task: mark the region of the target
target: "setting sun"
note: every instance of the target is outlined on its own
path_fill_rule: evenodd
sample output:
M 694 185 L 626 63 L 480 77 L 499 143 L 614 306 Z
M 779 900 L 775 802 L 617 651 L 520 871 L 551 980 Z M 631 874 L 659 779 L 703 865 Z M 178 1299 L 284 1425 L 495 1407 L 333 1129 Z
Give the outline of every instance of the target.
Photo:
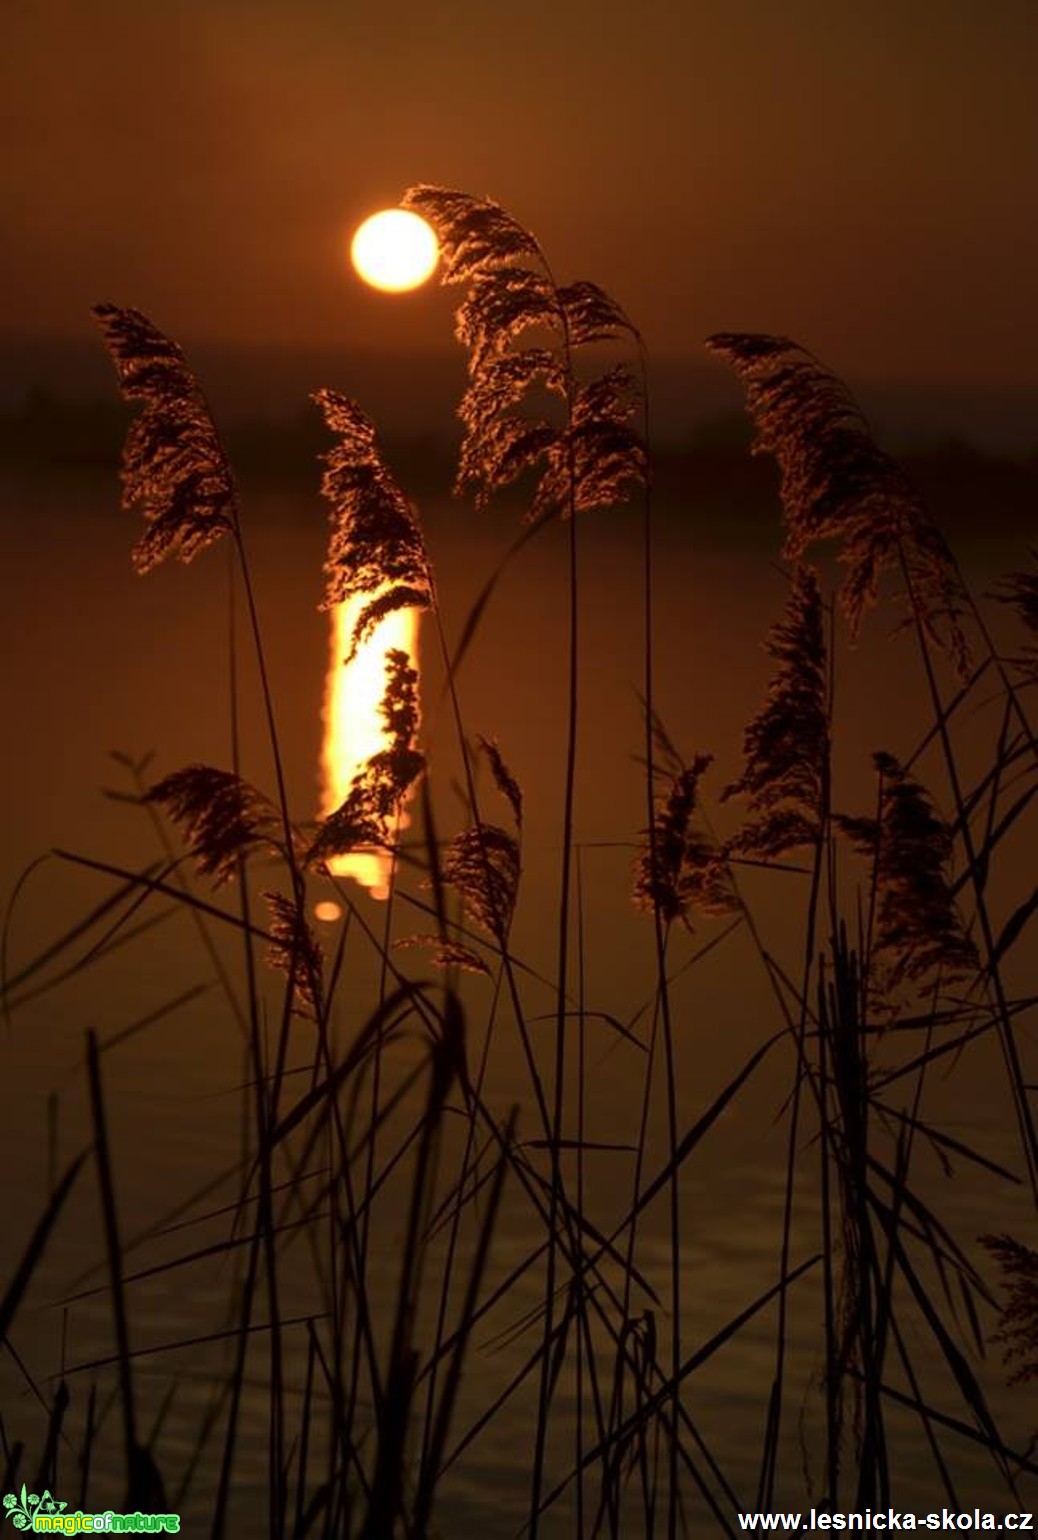
M 401 209 L 388 209 L 375 214 L 363 222 L 355 232 L 351 246 L 351 259 L 358 274 L 370 285 L 386 292 L 401 292 L 417 288 L 430 277 L 436 266 L 439 254 L 436 236 L 431 226 L 417 214 Z

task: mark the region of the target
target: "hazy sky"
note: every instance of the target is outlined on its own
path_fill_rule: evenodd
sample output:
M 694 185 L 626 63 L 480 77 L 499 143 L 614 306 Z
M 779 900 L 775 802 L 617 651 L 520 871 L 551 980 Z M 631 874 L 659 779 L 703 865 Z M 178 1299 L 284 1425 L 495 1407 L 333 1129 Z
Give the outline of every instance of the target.
M 454 0 L 176 0 L 0 0 L 0 168 L 5 228 L 0 249 L 0 332 L 82 333 L 86 306 L 99 297 L 142 306 L 175 335 L 393 346 L 447 342 L 449 303 L 440 291 L 395 301 L 363 289 L 344 267 L 349 228 L 415 181 L 436 181 L 495 196 L 538 233 L 560 275 L 595 277 L 628 307 L 658 351 L 692 351 L 712 329 L 790 331 L 851 378 L 941 379 L 1012 388 L 1034 380 L 1036 348 L 1038 2 L 1020 0 L 640 0 Z

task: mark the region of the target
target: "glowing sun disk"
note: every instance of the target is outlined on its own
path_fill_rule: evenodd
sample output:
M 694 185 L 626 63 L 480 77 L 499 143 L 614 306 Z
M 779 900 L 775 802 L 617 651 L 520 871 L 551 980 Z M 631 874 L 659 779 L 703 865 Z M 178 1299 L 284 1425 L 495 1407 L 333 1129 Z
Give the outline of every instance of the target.
M 351 246 L 351 259 L 359 275 L 372 286 L 387 292 L 402 292 L 418 287 L 430 277 L 437 264 L 439 252 L 436 236 L 431 226 L 417 214 L 403 209 L 387 209 L 373 215 L 363 222 L 354 234 Z

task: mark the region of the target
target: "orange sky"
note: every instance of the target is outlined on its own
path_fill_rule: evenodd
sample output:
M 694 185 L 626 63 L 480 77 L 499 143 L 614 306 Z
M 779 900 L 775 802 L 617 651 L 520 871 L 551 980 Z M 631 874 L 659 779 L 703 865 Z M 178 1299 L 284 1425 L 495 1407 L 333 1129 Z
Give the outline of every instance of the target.
M 560 275 L 595 277 L 630 309 L 657 351 L 691 351 L 716 328 L 789 331 L 850 377 L 960 381 L 1008 388 L 1034 382 L 1038 218 L 1034 195 L 1038 5 L 1024 0 L 643 0 L 635 22 L 629 0 L 448 0 L 359 4 L 346 0 L 5 0 L 0 85 L 0 169 L 5 229 L 0 251 L 0 332 L 81 333 L 87 306 L 99 297 L 142 306 L 176 336 L 432 348 L 449 336 L 449 302 L 439 291 L 390 301 L 364 289 L 343 269 L 346 234 L 359 218 L 420 179 L 493 194 L 538 232 Z

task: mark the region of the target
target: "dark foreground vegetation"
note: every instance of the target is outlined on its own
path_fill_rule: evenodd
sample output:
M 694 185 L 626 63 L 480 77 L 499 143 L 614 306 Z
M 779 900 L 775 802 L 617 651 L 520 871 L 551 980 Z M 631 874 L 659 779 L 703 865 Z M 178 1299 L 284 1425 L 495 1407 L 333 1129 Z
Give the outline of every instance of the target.
M 176 1206 L 183 1251 L 161 1264 L 170 1274 L 225 1260 L 226 1308 L 197 1333 L 219 1352 L 188 1459 L 165 1455 L 165 1409 L 131 1344 L 139 1245 L 122 1235 L 103 1058 L 93 1032 L 85 1042 L 92 1142 L 53 1182 L 50 1201 L 13 1262 L 0 1306 L 0 1336 L 7 1341 L 77 1185 L 98 1184 L 113 1342 L 108 1359 L 3 1414 L 4 1491 L 75 1491 L 80 1506 L 166 1512 L 188 1503 L 204 1470 L 210 1533 L 387 1537 L 465 1532 L 459 1485 L 500 1423 L 522 1476 L 527 1531 L 620 1536 L 738 1530 L 737 1513 L 779 1505 L 911 1506 L 898 1442 L 915 1427 L 935 1501 L 966 1510 L 962 1451 L 982 1455 L 1004 1508 L 1027 1509 L 1038 1462 L 1026 1439 L 1006 1435 L 991 1406 L 992 1352 L 1021 1381 L 1038 1376 L 1038 1255 L 1030 1235 L 959 1236 L 916 1181 L 924 1160 L 973 1170 L 992 1188 L 1021 1183 L 1038 1203 L 1031 993 L 1019 986 L 1038 895 L 1021 852 L 1033 847 L 1038 747 L 1030 716 L 1038 670 L 1038 571 L 1022 570 L 976 600 L 908 474 L 877 447 L 851 396 L 811 355 L 786 338 L 725 333 L 707 344 L 742 382 L 759 449 L 779 473 L 789 599 L 768 640 L 773 683 L 745 734 L 742 774 L 711 790 L 709 755 L 683 748 L 705 725 L 663 722 L 654 704 L 654 516 L 680 458 L 655 466 L 648 447 L 651 401 L 641 338 L 621 309 L 592 283 L 558 284 L 536 240 L 493 202 L 420 186 L 405 200 L 436 226 L 468 362 L 457 486 L 479 509 L 517 483 L 528 501 L 516 548 L 563 520 L 568 554 L 568 724 L 559 780 L 561 843 L 551 892 L 523 889 L 523 798 L 503 743 L 471 733 L 463 708 L 463 668 L 496 585 L 449 631 L 419 521 L 360 406 L 334 391 L 319 391 L 331 527 L 325 603 L 359 602 L 352 648 L 401 607 L 424 613 L 456 738 L 465 820 L 444 830 L 422 739 L 416 668 L 403 651 L 385 653 L 384 741 L 337 810 L 315 825 L 289 808 L 237 487 L 200 386 L 178 348 L 137 311 L 101 306 L 96 315 L 134 417 L 122 460 L 125 502 L 144 516 L 136 568 L 227 547 L 256 659 L 274 769 L 272 786 L 254 786 L 235 749 L 227 766 L 191 765 L 154 783 L 132 763 L 133 797 L 156 823 L 157 857 L 141 870 L 106 869 L 106 894 L 75 929 L 29 958 L 6 958 L 4 994 L 11 1032 L 29 993 L 121 945 L 158 905 L 187 909 L 226 991 L 227 1030 L 244 1032 L 248 1121 L 237 1166 Z M 597 1213 L 588 1168 L 598 1154 L 586 1044 L 602 1028 L 583 997 L 582 880 L 573 837 L 579 694 L 582 531 L 599 510 L 628 500 L 642 522 L 644 741 L 644 837 L 633 859 L 630 950 L 652 961 L 653 996 L 637 1020 L 606 1019 L 631 1067 L 630 1126 L 616 1132 L 625 1189 L 618 1222 Z M 764 1072 L 776 1086 L 787 1154 L 771 1284 L 749 1295 L 733 1275 L 730 1319 L 706 1341 L 689 1328 L 695 1285 L 681 1186 L 709 1165 L 720 1118 Z M 872 805 L 848 808 L 834 774 L 835 658 L 875 605 L 889 606 L 912 637 L 930 703 L 913 743 L 876 744 Z M 675 981 L 735 935 L 750 936 L 773 1007 L 736 1078 L 709 1091 L 693 1121 L 681 1121 L 676 1043 L 697 1028 Z M 696 1379 L 764 1320 L 772 1336 L 750 1456 L 716 1443 Z M 931 1086 L 951 1067 L 968 1097 L 973 1055 L 994 1043 L 1001 1062 L 1000 1120 L 1013 1128 L 1012 1168 L 976 1151 L 931 1114 Z M 393 859 L 393 895 L 380 912 L 329 870 L 342 854 L 375 846 Z M 792 1388 L 790 1313 L 798 1289 L 819 1299 L 810 1413 Z M 512 917 L 526 903 L 549 910 L 556 939 L 544 1020 L 542 962 L 513 952 Z M 242 1519 L 243 1408 L 260 1382 L 264 1425 L 263 1496 Z M 755 903 L 760 883 L 784 884 L 802 937 L 795 956 L 776 955 Z M 513 1379 L 480 1403 L 474 1363 L 486 1339 L 511 1334 L 523 1347 Z M 527 1080 L 503 1106 L 487 1091 L 500 1035 L 517 1041 Z M 314 901 L 334 896 L 347 916 L 329 953 L 310 925 Z M 496 1251 L 511 1211 L 532 1242 L 502 1265 Z M 121 1444 L 124 1492 L 103 1487 L 102 1447 Z M 730 448 L 698 448 L 698 466 L 732 464 Z M 731 834 L 717 834 L 719 803 L 739 811 Z M 223 1236 L 202 1246 L 191 1235 L 216 1219 Z M 385 1234 L 393 1235 L 391 1271 L 374 1260 Z M 164 1397 L 179 1393 L 174 1343 Z M 375 981 L 360 1010 L 353 979 Z M 796 1242 L 810 1214 L 813 1246 Z

